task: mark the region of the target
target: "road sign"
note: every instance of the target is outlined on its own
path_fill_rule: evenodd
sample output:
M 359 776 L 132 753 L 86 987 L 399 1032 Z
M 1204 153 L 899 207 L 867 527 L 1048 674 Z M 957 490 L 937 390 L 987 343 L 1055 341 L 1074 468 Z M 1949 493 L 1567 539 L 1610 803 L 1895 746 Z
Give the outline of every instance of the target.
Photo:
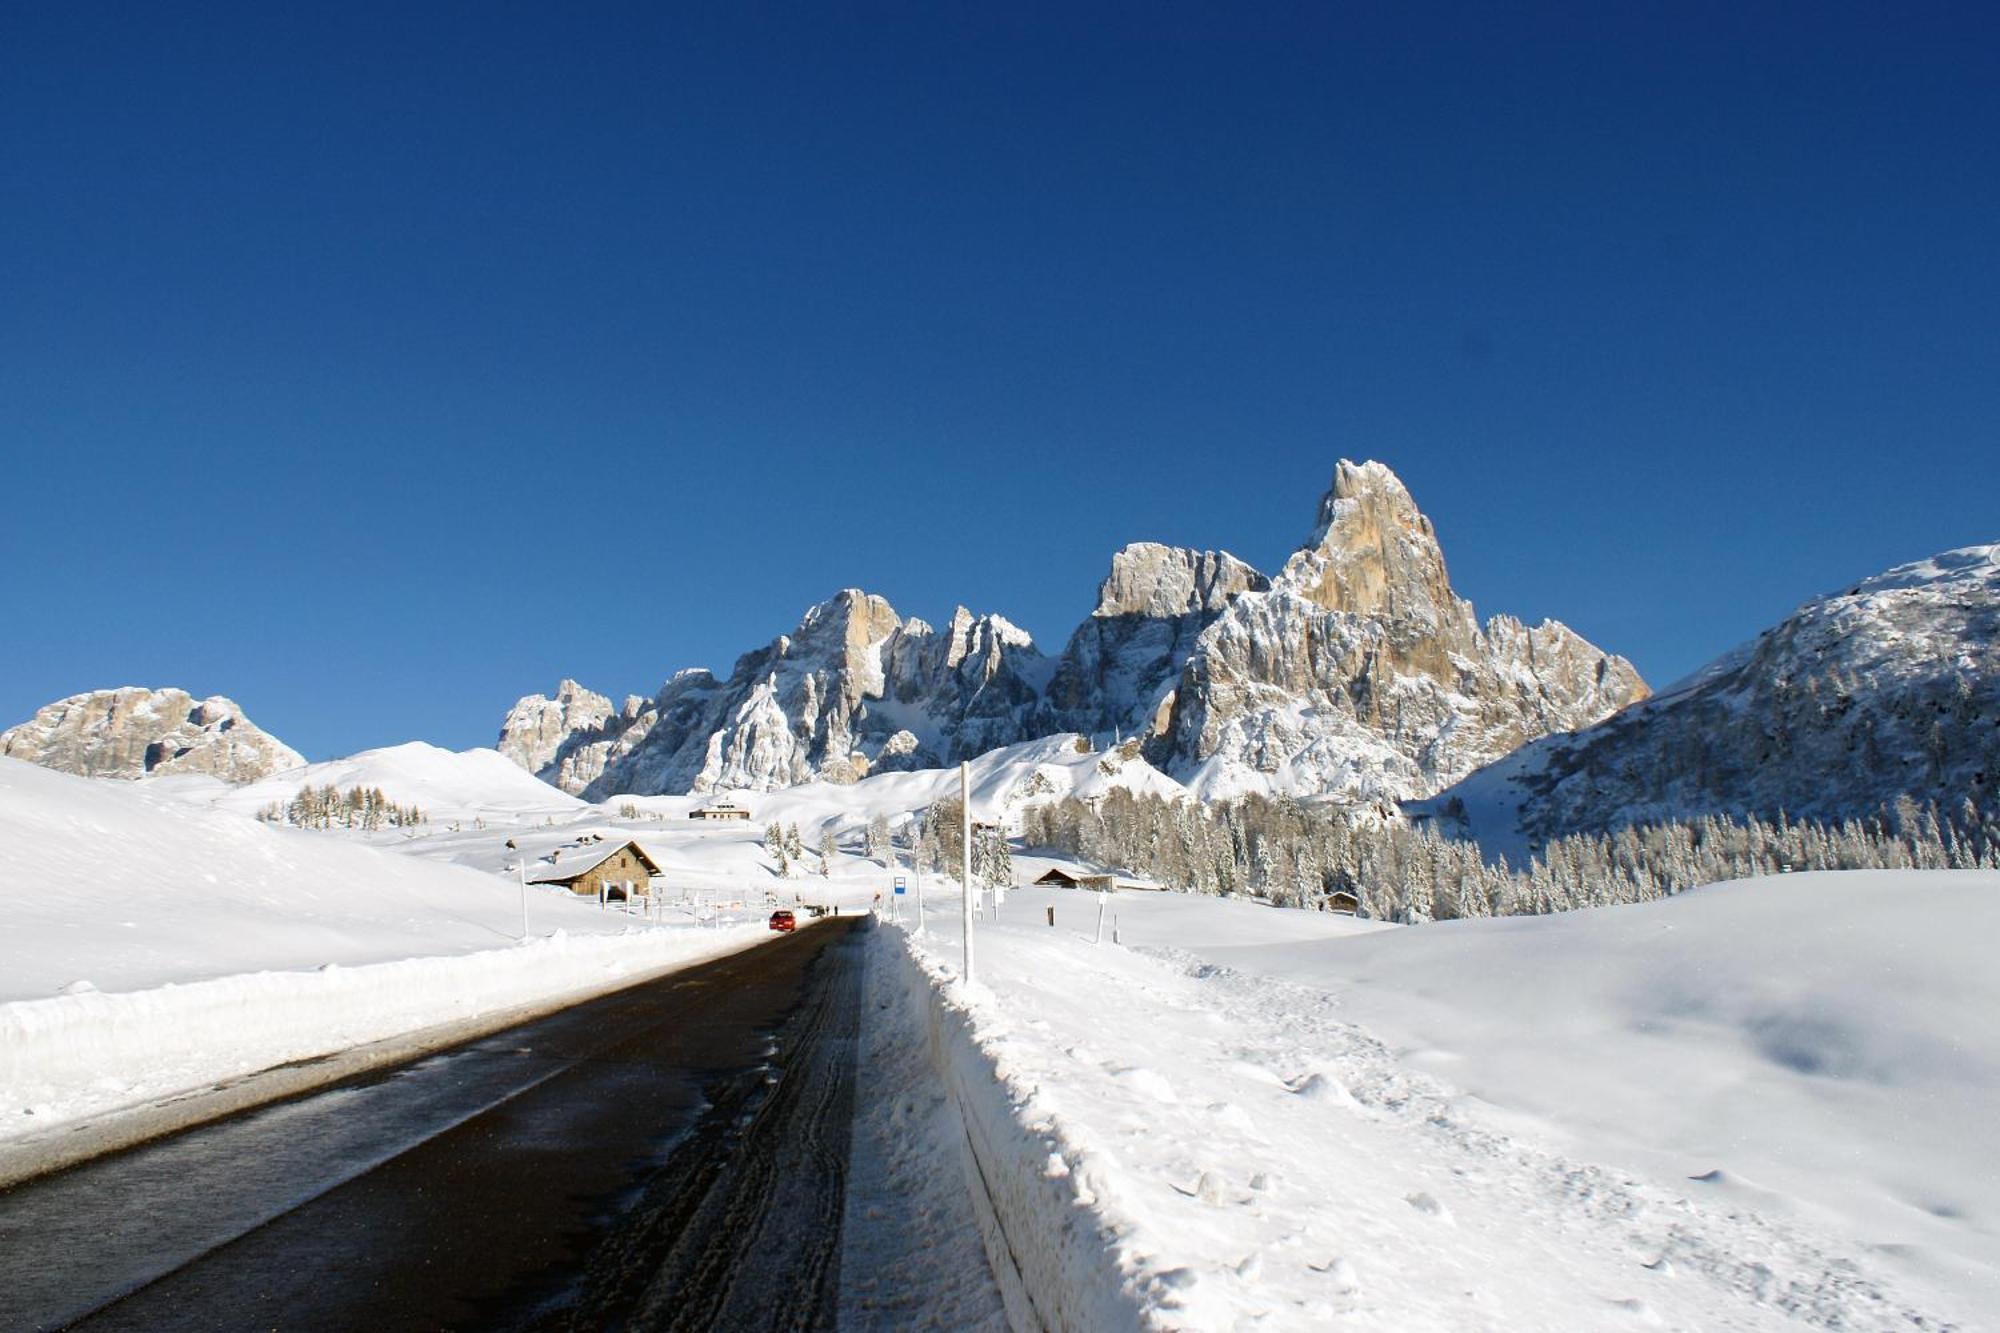
M 906 895 L 907 890 L 905 876 L 896 876 L 894 879 L 894 894 L 898 896 Z

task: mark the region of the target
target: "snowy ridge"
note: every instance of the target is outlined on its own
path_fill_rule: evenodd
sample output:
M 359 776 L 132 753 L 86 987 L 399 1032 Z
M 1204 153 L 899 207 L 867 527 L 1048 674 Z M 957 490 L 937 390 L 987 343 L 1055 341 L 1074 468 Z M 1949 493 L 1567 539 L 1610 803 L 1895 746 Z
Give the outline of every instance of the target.
M 728 789 L 760 791 L 815 781 L 847 782 L 877 770 L 933 766 L 1020 740 L 1051 669 L 1025 633 L 999 616 L 977 616 L 960 606 L 942 631 L 917 618 L 904 620 L 881 598 L 850 588 L 807 611 L 794 631 L 739 659 L 726 681 L 700 670 L 675 673 L 652 699 L 631 698 L 614 714 L 608 699 L 565 681 L 553 699 L 530 695 L 514 705 L 502 730 L 497 749 L 552 784 L 594 800 L 621 794 L 703 793 Z
M 1598 650 L 1557 621 L 1529 627 L 1502 615 L 1481 626 L 1450 587 L 1433 527 L 1386 465 L 1341 461 L 1310 538 L 1274 581 L 1227 553 L 1134 542 L 1115 553 L 1092 612 L 1053 660 L 1005 618 L 958 609 L 945 629 L 898 616 L 885 600 L 851 588 L 807 611 L 794 632 L 740 659 L 726 682 L 704 672 L 675 674 L 652 700 L 628 699 L 623 709 L 566 679 L 553 697 L 526 696 L 509 712 L 497 748 L 550 783 L 593 799 L 849 781 L 884 770 L 934 767 L 1050 734 L 1076 731 L 1099 741 L 1141 738 L 1155 767 L 1205 796 L 1279 791 L 1375 802 L 1426 795 L 1532 738 L 1594 722 L 1646 693 L 1629 662 Z
M 158 779 L 152 785 L 156 791 L 241 814 L 252 814 L 292 799 L 303 786 L 379 789 L 393 802 L 419 807 L 431 821 L 509 818 L 529 814 L 566 813 L 584 808 L 584 802 L 537 780 L 492 748 L 453 752 L 421 741 L 359 752 L 349 757 L 290 768 L 249 784 L 227 785 L 200 778 Z
M 1509 854 L 1564 833 L 1717 814 L 1838 818 L 1871 814 L 1903 797 L 1954 805 L 1971 795 L 1989 797 L 2000 782 L 2000 545 L 1963 548 L 1900 566 L 1808 603 L 1758 638 L 1720 657 L 1668 691 L 1583 731 L 1542 739 L 1474 774 L 1419 808 Z

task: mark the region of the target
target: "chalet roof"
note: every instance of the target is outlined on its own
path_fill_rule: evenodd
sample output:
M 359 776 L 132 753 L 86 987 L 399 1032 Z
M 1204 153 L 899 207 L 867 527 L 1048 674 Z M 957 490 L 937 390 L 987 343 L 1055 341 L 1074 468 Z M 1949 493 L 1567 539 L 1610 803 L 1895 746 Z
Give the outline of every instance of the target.
M 660 868 L 653 858 L 634 840 L 613 841 L 607 840 L 551 865 L 542 867 L 530 873 L 527 878 L 529 883 L 568 883 L 596 868 L 628 846 L 653 875 L 661 873 Z

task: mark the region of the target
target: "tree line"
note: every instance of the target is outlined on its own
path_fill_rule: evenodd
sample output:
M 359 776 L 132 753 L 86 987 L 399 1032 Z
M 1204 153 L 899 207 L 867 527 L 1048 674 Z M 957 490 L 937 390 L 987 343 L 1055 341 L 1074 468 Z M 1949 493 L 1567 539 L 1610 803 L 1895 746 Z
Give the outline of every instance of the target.
M 1873 816 L 1832 821 L 1717 815 L 1555 838 L 1519 867 L 1484 854 L 1478 843 L 1446 836 L 1427 824 L 1405 825 L 1376 813 L 1260 796 L 1202 804 L 1118 791 L 1090 803 L 1072 797 L 1026 810 L 1022 829 L 1026 845 L 1153 878 L 1171 888 L 1203 894 L 1250 894 L 1291 906 L 1323 908 L 1334 893 L 1354 894 L 1365 917 L 1405 922 L 1545 913 L 1655 899 L 1707 883 L 1762 874 L 1829 869 L 2000 869 L 2000 802 L 1966 801 L 1946 810 L 1904 798 Z
M 290 802 L 273 802 L 258 812 L 257 819 L 302 828 L 324 829 L 341 828 L 374 831 L 384 828 L 408 828 L 428 823 L 428 818 L 416 804 L 401 804 L 389 799 L 380 788 L 353 786 L 343 791 L 331 783 L 317 787 L 304 785 Z

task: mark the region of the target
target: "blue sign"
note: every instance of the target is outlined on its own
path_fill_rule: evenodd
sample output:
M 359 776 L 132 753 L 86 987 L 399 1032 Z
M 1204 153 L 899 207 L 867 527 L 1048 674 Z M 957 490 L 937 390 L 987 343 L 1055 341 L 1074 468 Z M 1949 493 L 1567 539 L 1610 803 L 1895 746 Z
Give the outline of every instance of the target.
M 904 877 L 899 876 L 894 879 L 894 894 L 900 896 L 906 894 L 906 882 Z

